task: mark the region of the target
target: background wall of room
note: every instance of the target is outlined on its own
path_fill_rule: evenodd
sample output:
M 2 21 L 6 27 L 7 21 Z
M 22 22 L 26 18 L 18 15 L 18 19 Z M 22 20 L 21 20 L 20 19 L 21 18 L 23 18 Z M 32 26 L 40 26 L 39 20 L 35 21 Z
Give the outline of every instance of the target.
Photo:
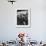
M 42 41 L 46 40 L 46 1 L 44 0 L 17 0 L 17 2 L 13 4 L 13 5 L 6 0 L 0 0 L 0 41 L 3 40 L 15 40 L 19 32 L 23 31 L 31 35 L 31 39 L 39 41 L 44 40 Z M 16 28 L 16 9 L 18 8 L 31 8 L 31 27 L 29 28 Z

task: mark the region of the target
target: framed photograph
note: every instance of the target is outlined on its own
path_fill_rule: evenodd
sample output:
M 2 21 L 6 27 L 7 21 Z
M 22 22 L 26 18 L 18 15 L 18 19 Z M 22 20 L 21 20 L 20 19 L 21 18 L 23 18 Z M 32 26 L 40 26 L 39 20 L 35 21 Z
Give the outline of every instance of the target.
M 31 25 L 31 14 L 30 9 L 26 8 L 20 8 L 16 10 L 16 27 L 24 27 L 22 28 L 26 27 L 30 27 Z

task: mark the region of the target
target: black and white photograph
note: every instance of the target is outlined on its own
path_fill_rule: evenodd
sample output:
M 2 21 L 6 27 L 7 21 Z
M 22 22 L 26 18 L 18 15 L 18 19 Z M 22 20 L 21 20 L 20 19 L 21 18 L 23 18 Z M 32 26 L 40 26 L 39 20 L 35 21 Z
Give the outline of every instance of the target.
M 17 25 L 28 25 L 28 10 L 17 10 Z
M 30 13 L 28 9 L 17 9 L 17 18 L 16 19 L 17 23 L 17 27 L 28 27 L 30 22 L 29 23 L 30 19 L 30 14 L 28 13 Z

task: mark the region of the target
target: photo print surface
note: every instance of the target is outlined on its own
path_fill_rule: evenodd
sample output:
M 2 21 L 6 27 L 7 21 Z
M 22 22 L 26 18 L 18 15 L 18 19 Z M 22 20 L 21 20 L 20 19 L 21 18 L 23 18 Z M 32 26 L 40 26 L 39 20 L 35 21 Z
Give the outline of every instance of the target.
M 17 10 L 17 25 L 28 25 L 28 10 Z
M 28 28 L 32 25 L 30 25 L 31 23 L 30 19 L 31 21 L 30 9 L 28 8 L 17 8 L 16 11 L 16 27 L 24 27 L 22 28 L 28 27 Z

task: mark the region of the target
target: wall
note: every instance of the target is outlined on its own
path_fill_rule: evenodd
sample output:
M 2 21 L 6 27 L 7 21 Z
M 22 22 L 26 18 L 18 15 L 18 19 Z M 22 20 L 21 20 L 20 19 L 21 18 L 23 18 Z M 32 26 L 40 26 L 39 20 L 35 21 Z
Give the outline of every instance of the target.
M 15 2 L 13 6 L 11 3 L 7 2 L 7 0 L 0 0 L 0 40 L 12 40 L 10 39 L 15 40 L 16 39 L 18 32 L 24 31 L 25 32 L 30 34 L 32 39 L 35 40 L 39 41 L 42 40 L 46 40 L 46 36 L 45 38 L 46 32 L 46 20 L 45 22 L 46 18 L 46 5 L 45 7 L 46 3 L 45 4 L 46 1 L 44 0 L 17 0 L 16 4 Z M 16 9 L 19 8 L 31 8 L 31 28 L 16 28 Z

